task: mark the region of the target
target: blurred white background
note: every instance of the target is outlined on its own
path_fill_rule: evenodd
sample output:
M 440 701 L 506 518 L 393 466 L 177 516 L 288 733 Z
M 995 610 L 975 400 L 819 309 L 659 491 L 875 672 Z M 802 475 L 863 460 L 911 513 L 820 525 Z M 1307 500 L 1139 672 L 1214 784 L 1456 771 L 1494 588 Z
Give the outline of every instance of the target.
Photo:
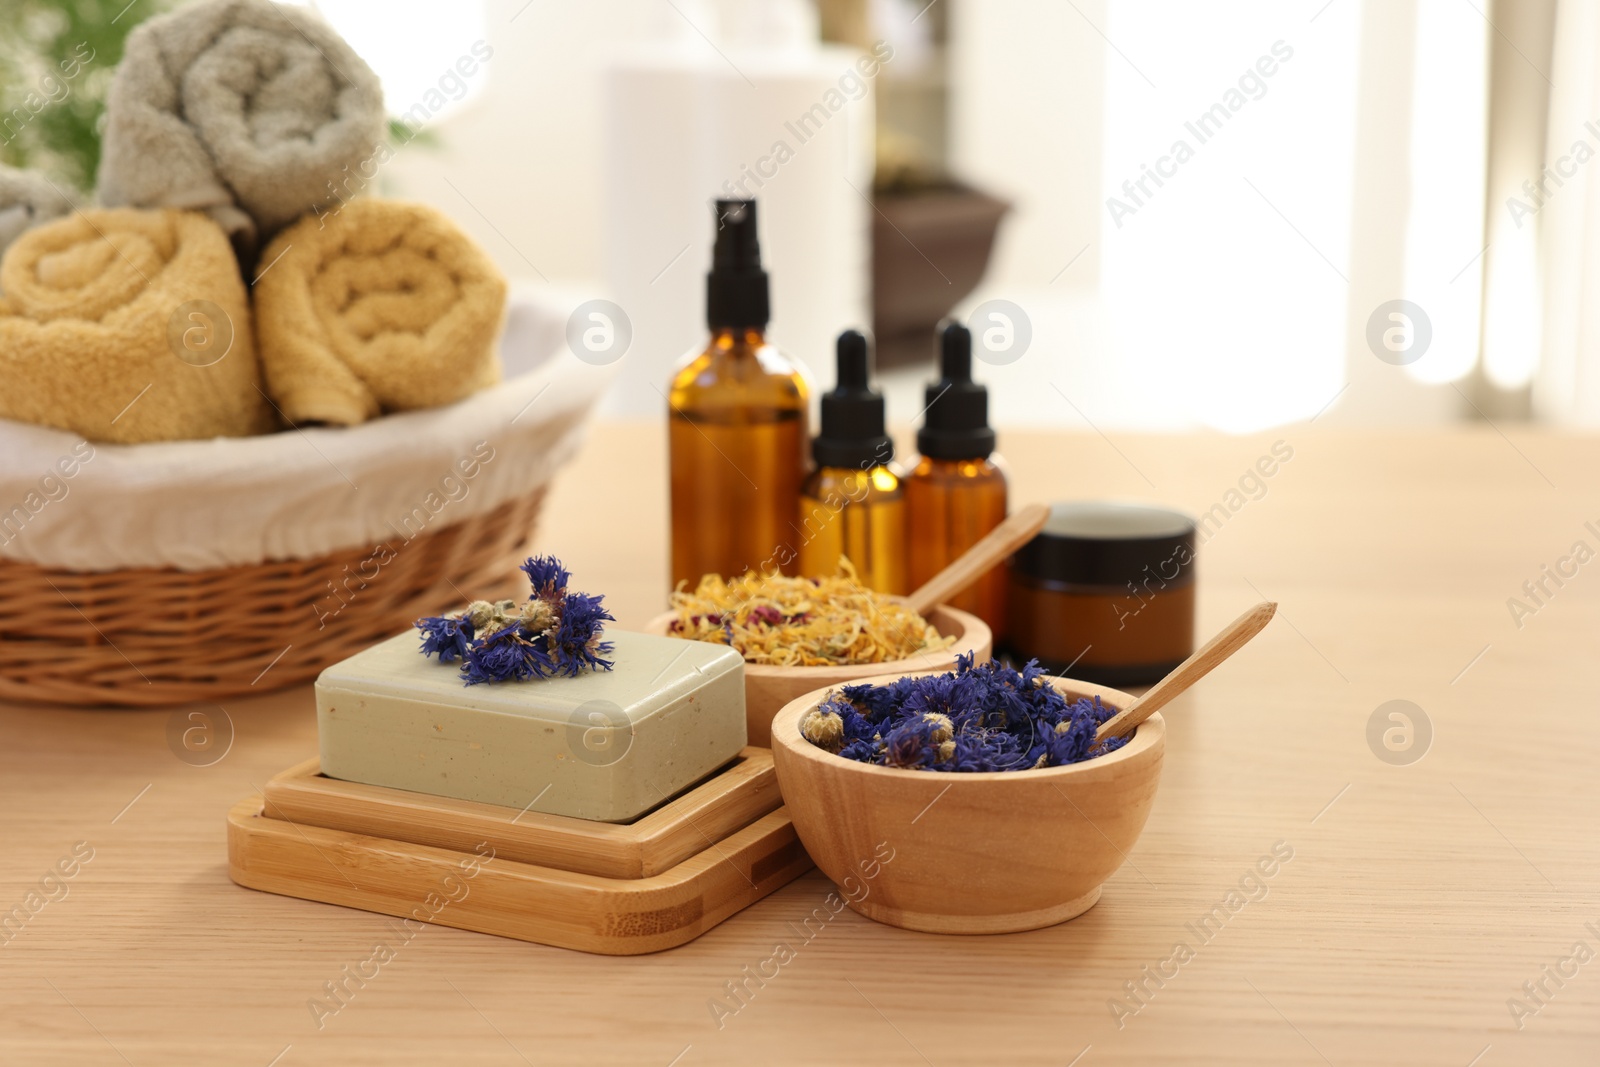
M 1026 314 L 1032 339 L 1021 359 L 982 367 L 999 424 L 1244 432 L 1294 421 L 1434 423 L 1462 418 L 1600 420 L 1600 370 L 1583 310 L 1591 180 L 1578 168 L 1545 209 L 1520 188 L 1581 137 L 1595 109 L 1596 14 L 1556 0 L 1477 5 L 1449 0 L 1245 0 L 1220 7 L 1169 0 L 825 0 L 819 13 L 808 0 L 609 0 L 575 5 L 543 0 L 316 1 L 381 74 L 395 115 L 424 99 L 476 39 L 494 50 L 385 170 L 384 193 L 430 200 L 461 220 L 510 274 L 551 283 L 577 300 L 608 295 L 627 311 L 635 327 L 611 413 L 659 417 L 670 364 L 699 341 L 712 198 L 779 139 L 796 150 L 758 189 L 778 342 L 827 381 L 835 332 L 871 321 L 873 134 L 879 160 L 905 136 L 922 163 L 1010 203 L 985 276 L 955 313 L 1001 298 Z M 852 45 L 814 42 L 852 8 L 869 42 L 886 41 L 894 53 L 811 141 L 798 142 L 791 123 L 852 65 Z M 1422 357 L 1402 367 L 1376 357 L 1368 320 L 1394 299 L 1422 308 L 1431 339 Z M 929 362 L 884 369 L 892 419 L 914 418 Z

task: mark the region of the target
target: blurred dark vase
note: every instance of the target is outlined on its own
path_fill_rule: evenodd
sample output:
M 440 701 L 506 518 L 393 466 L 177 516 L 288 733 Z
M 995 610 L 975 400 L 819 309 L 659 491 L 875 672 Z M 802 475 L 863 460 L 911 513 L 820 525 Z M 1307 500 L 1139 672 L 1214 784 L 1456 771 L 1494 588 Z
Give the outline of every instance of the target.
M 878 367 L 902 366 L 932 359 L 935 327 L 957 303 L 974 290 L 985 274 L 1001 219 L 1010 209 L 1009 203 L 969 187 L 952 183 L 911 189 L 879 191 L 874 195 L 873 232 L 873 323 Z

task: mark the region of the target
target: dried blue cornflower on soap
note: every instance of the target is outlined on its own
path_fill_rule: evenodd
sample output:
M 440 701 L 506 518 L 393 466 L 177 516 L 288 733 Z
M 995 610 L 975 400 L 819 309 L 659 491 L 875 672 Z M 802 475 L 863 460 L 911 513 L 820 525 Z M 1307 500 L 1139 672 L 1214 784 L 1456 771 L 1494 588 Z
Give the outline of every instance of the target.
M 1126 737 L 1095 743 L 1097 729 L 1117 713 L 1095 697 L 1070 701 L 1044 680 L 1046 673 L 1032 660 L 1020 670 L 993 661 L 975 667 L 971 654 L 959 656 L 954 674 L 902 678 L 886 685 L 851 685 L 836 691 L 801 719 L 800 732 L 810 742 L 848 759 L 889 767 L 954 772 L 1006 771 L 1061 766 L 1104 755 L 1126 745 Z
M 434 616 L 418 619 L 414 624 L 422 636 L 420 651 L 425 656 L 437 656 L 441 663 L 461 662 L 460 669 L 465 685 L 556 676 L 575 676 L 585 670 L 612 669 L 612 661 L 605 658 L 614 646 L 602 640 L 605 622 L 616 620 L 602 605 L 603 596 L 567 591 L 571 573 L 554 557 L 532 557 L 521 566 L 533 589 L 528 600 L 520 605 L 515 600 L 476 601 L 456 616 Z

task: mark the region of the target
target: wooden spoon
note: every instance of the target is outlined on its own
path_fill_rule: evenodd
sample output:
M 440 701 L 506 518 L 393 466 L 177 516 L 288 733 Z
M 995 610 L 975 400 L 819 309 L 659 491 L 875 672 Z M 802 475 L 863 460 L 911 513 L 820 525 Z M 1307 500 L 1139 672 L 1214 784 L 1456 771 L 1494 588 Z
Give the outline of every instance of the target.
M 1265 627 L 1275 614 L 1277 603 L 1262 602 L 1241 615 L 1133 703 L 1102 725 L 1097 732 L 1095 742 L 1131 734 L 1137 726 L 1236 652 Z
M 1020 509 L 997 526 L 954 561 L 905 598 L 905 603 L 918 613 L 924 616 L 936 606 L 961 592 L 1035 536 L 1044 525 L 1050 514 L 1049 506 L 1033 504 Z

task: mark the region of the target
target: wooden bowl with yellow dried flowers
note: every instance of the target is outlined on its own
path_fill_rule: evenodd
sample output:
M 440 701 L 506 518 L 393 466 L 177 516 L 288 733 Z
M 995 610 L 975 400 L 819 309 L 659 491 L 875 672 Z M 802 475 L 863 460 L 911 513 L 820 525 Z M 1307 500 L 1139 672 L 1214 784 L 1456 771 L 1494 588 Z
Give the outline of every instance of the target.
M 966 654 L 986 662 L 992 655 L 992 631 L 979 617 L 942 604 L 922 616 L 904 604 L 862 588 L 850 571 L 835 578 L 818 580 L 749 575 L 728 582 L 710 575 L 695 591 L 674 594 L 679 607 L 648 622 L 645 632 L 727 643 L 744 655 L 748 745 L 770 747 L 772 718 L 786 703 L 815 689 L 849 684 L 887 672 L 912 673 L 953 669 L 958 655 Z
M 747 744 L 770 748 L 773 715 L 794 699 L 815 689 L 852 684 L 884 673 L 910 674 L 953 670 L 960 655 L 981 663 L 992 657 L 993 634 L 984 620 L 942 602 L 966 588 L 1039 532 L 1050 513 L 1046 506 L 1034 504 L 1021 508 L 907 597 L 893 597 L 862 587 L 849 560 L 842 558 L 837 576 L 812 580 L 751 572 L 731 580 L 708 574 L 694 590 L 681 589 L 673 593 L 673 609 L 647 623 L 646 632 L 730 645 L 745 657 Z

